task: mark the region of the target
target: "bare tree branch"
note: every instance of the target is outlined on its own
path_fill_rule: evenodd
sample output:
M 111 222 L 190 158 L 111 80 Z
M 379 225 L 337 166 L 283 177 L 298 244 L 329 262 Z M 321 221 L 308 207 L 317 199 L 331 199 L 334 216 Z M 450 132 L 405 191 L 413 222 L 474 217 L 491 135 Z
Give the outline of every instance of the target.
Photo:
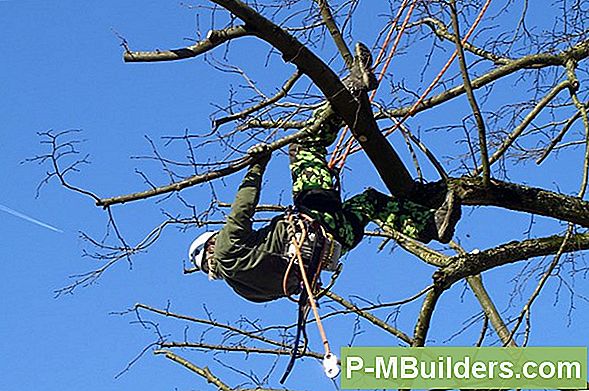
M 353 57 L 348 47 L 345 42 L 332 14 L 328 1 L 329 0 L 315 0 L 319 7 L 321 16 L 339 51 L 349 71 L 352 69 L 353 61 Z
M 210 370 L 206 367 L 202 368 L 197 366 L 185 359 L 170 351 L 166 350 L 155 350 L 153 354 L 160 355 L 164 355 L 166 358 L 183 366 L 189 370 L 197 374 L 207 380 L 207 382 L 212 384 L 217 387 L 218 391 L 232 391 L 232 388 L 226 384 L 222 382 L 219 378 L 212 374 Z
M 184 48 L 161 51 L 125 51 L 123 58 L 125 62 L 148 62 L 171 61 L 192 58 L 211 50 L 224 43 L 237 38 L 252 35 L 252 32 L 244 25 L 226 28 L 222 30 L 210 30 L 207 35 L 205 40 L 200 41 L 193 45 Z
M 425 346 L 426 339 L 431 323 L 431 319 L 441 294 L 441 291 L 433 289 L 429 291 L 422 305 L 414 331 L 412 347 L 420 347 Z
M 223 124 L 236 120 L 245 118 L 251 114 L 280 100 L 287 95 L 294 85 L 299 79 L 301 76 L 300 72 L 297 71 L 287 80 L 278 93 L 271 97 L 261 102 L 238 113 L 233 114 L 222 118 L 217 119 L 213 121 L 213 128 L 217 128 Z
M 570 87 L 571 85 L 569 80 L 565 80 L 550 90 L 534 107 L 526 116 L 522 121 L 504 140 L 502 144 L 489 159 L 489 164 L 493 164 L 503 156 L 507 150 L 524 131 L 530 124 L 553 99 L 563 90 Z M 484 171 L 484 165 L 482 165 L 473 172 L 476 175 Z
M 440 20 L 433 17 L 426 17 L 415 24 L 424 24 L 430 28 L 439 38 L 454 42 L 455 38 L 446 25 Z M 500 56 L 475 46 L 468 42 L 463 45 L 464 49 L 478 56 L 489 60 L 498 65 L 505 65 L 511 61 L 512 59 Z
M 450 8 L 457 52 L 462 76 L 467 97 L 470 105 L 477 125 L 483 177 L 483 184 L 485 187 L 489 186 L 491 174 L 486 139 L 486 127 L 479 107 L 474 94 L 465 57 L 464 50 L 461 41 L 459 27 L 458 17 L 455 0 L 450 0 Z
M 375 316 L 365 311 L 360 310 L 360 309 L 342 297 L 330 291 L 326 293 L 329 298 L 333 300 L 360 316 L 366 319 L 377 326 L 402 340 L 408 344 L 412 344 L 412 339 L 408 335 L 397 329 L 391 326 L 382 320 Z
M 434 276 L 434 281 L 438 289 L 446 289 L 456 282 L 465 277 L 479 274 L 487 270 L 503 265 L 537 257 L 555 254 L 559 251 L 563 243 L 563 236 L 555 235 L 549 237 L 519 241 L 515 241 L 502 245 L 474 254 L 472 253 L 451 257 L 448 265 L 440 269 Z M 564 253 L 589 249 L 589 234 L 580 234 L 572 235 L 561 250 Z
M 515 59 L 510 63 L 494 69 L 472 80 L 472 88 L 475 90 L 521 70 L 533 68 L 542 68 L 554 66 L 565 66 L 568 59 L 573 59 L 576 61 L 581 61 L 589 57 L 589 40 L 581 42 L 569 49 L 558 54 L 542 53 L 534 54 Z M 414 115 L 425 110 L 439 105 L 465 93 L 465 86 L 462 85 L 446 90 L 437 95 L 425 100 L 410 113 Z M 396 117 L 403 117 L 409 113 L 414 105 L 409 105 L 397 109 L 389 110 L 389 115 Z

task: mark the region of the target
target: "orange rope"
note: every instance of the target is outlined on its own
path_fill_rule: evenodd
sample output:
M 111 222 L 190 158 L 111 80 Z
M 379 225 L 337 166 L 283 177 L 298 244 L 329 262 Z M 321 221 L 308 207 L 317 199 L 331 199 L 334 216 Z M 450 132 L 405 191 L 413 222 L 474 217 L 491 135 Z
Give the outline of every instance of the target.
M 287 283 L 291 268 L 295 260 L 299 264 L 301 277 L 307 293 L 309 302 L 311 306 L 317 325 L 325 350 L 325 355 L 327 356 L 331 354 L 329 344 L 317 307 L 312 287 L 308 280 L 304 267 L 304 263 L 301 252 L 301 249 L 307 235 L 307 231 L 304 223 L 300 221 L 301 235 L 299 242 L 294 235 L 291 239 L 295 252 L 294 256 L 291 258 L 283 279 L 283 289 L 285 296 L 292 300 L 287 288 Z M 312 285 L 315 286 L 323 265 L 319 265 L 317 271 L 313 277 Z M 288 223 L 294 225 L 292 213 L 288 217 Z
M 304 239 L 301 237 L 301 243 L 297 242 L 296 238 L 293 238 L 293 242 L 295 245 L 295 251 L 304 285 L 307 292 L 309 302 L 311 306 L 324 347 L 326 356 L 330 355 L 330 349 L 328 340 L 325 331 L 323 327 L 314 296 L 313 291 L 309 283 L 304 266 L 302 256 L 300 249 L 302 245 Z
M 400 18 L 406 7 L 409 0 L 404 0 L 392 23 L 377 57 L 375 61 L 374 60 L 375 67 L 379 64 L 383 57 L 390 42 L 393 33 Z M 337 142 L 328 165 L 332 169 L 341 158 L 340 153 L 340 148 L 349 128 L 346 126 L 340 135 Z M 380 83 L 390 62 L 391 55 L 388 59 L 383 70 L 379 76 L 378 82 Z M 393 49 L 391 53 L 395 52 L 399 39 L 398 35 Z M 370 97 L 370 101 L 372 101 L 376 93 L 375 89 Z M 345 151 L 349 153 L 349 147 L 347 147 Z M 415 0 L 412 6 L 412 8 L 415 4 Z
M 388 55 L 385 63 L 378 78 L 378 85 L 385 76 L 391 61 L 395 54 L 401 39 L 406 29 L 408 23 L 417 3 L 416 0 L 413 0 L 401 27 L 396 37 L 391 50 Z M 344 166 L 347 158 L 351 151 L 351 149 L 355 140 L 351 135 L 346 143 L 346 148 L 343 154 L 335 159 L 332 155 L 333 165 L 330 161 L 330 168 L 338 164 L 338 169 L 341 170 Z M 405 0 L 401 7 L 391 28 L 390 33 L 395 27 L 409 0 Z M 375 88 L 370 97 L 370 102 L 372 102 L 377 92 Z M 380 61 L 381 56 L 380 52 L 376 63 Z M 381 52 L 382 54 L 386 48 L 383 44 L 383 49 Z M 386 37 L 390 39 L 390 34 Z M 342 135 L 346 133 L 345 130 Z
M 283 280 L 282 286 L 284 295 L 291 301 L 296 302 L 298 302 L 291 295 L 288 290 L 288 281 L 291 269 L 295 259 L 294 257 L 290 260 L 284 275 Z
M 387 58 L 385 64 L 382 69 L 378 79 L 379 83 L 383 79 L 385 74 L 392 59 L 400 42 L 402 36 L 406 28 L 413 11 L 417 3 L 416 0 L 413 1 L 410 7 L 397 36 L 393 45 L 393 47 Z M 377 90 L 375 89 L 371 95 L 371 102 L 376 94 Z
M 455 50 L 451 57 L 440 71 L 436 77 L 415 103 L 414 103 L 405 116 L 403 116 L 401 120 L 395 120 L 395 125 L 384 133 L 382 134 L 386 137 L 388 136 L 398 129 L 408 118 L 414 114 L 418 106 L 422 104 L 424 100 L 438 83 L 458 55 L 457 49 Z M 464 45 L 470 37 L 482 19 L 483 16 L 490 5 L 491 0 L 487 0 L 478 15 L 475 21 L 467 33 L 462 40 L 462 44 Z M 346 151 L 349 149 L 348 155 L 358 152 L 363 148 L 357 145 L 354 149 L 347 148 Z M 356 140 L 352 139 L 347 142 L 352 145 Z M 342 168 L 345 163 L 345 159 L 340 165 Z
M 409 0 L 404 0 L 400 7 L 400 8 L 395 17 L 384 41 L 381 49 L 375 61 L 374 62 L 374 66 L 377 67 L 385 53 L 393 33 L 400 18 L 406 7 Z
M 291 301 L 296 303 L 299 301 L 292 297 L 288 290 L 288 282 L 290 274 L 292 267 L 296 260 L 296 254 L 294 254 L 289 261 L 288 265 L 283 278 L 282 285 L 284 295 Z M 296 235 L 294 231 L 293 213 L 288 213 L 288 217 L 287 220 L 290 227 L 293 227 L 292 235 Z M 306 229 L 304 225 L 301 225 L 301 238 L 302 236 L 301 245 L 306 235 Z M 294 236 L 291 239 L 293 245 L 296 249 L 297 245 Z M 299 249 L 300 252 L 300 246 Z

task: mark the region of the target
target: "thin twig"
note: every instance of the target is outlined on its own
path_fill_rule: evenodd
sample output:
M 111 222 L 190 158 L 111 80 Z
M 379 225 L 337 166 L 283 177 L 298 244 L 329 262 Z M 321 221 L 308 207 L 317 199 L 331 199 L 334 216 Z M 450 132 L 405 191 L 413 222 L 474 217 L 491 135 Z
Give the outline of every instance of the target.
M 367 312 L 361 310 L 353 304 L 347 300 L 340 296 L 330 291 L 329 290 L 326 294 L 328 297 L 360 316 L 366 319 L 375 325 L 388 332 L 394 335 L 408 344 L 412 344 L 412 339 L 408 335 L 375 316 Z
M 540 113 L 560 92 L 570 86 L 570 80 L 565 80 L 554 87 L 542 98 L 526 116 L 522 121 L 504 140 L 502 144 L 489 159 L 489 164 L 493 164 L 503 156 L 508 149 L 523 132 L 528 126 Z M 474 171 L 474 175 L 478 175 L 484 169 L 481 165 Z
M 345 63 L 348 70 L 352 71 L 353 61 L 353 57 L 333 17 L 328 1 L 329 0 L 315 0 L 319 7 L 321 16 L 341 55 Z
M 456 4 L 455 0 L 450 0 L 450 6 L 452 22 L 455 37 L 456 51 L 458 55 L 461 72 L 464 84 L 465 91 L 475 119 L 478 129 L 479 145 L 481 157 L 481 162 L 483 178 L 483 184 L 486 188 L 490 183 L 490 167 L 486 139 L 486 130 L 484 121 L 479 107 L 474 94 L 464 53 L 464 49 L 460 37 L 458 17 L 456 9 Z
M 276 102 L 285 97 L 302 75 L 298 70 L 284 83 L 285 84 L 281 87 L 280 91 L 273 96 L 260 102 L 257 104 L 246 109 L 242 111 L 222 118 L 216 119 L 213 122 L 213 128 L 217 128 L 223 124 L 236 120 L 245 118 L 251 114 Z

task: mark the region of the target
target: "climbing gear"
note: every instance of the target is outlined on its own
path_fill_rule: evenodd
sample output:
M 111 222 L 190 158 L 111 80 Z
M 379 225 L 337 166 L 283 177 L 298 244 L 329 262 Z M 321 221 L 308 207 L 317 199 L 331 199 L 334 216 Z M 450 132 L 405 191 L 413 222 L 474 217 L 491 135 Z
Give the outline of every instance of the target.
M 342 252 L 342 245 L 336 240 L 332 234 L 326 232 L 324 228 L 320 226 L 320 232 L 308 232 L 304 240 L 302 237 L 302 232 L 297 232 L 295 235 L 296 241 L 301 244 L 300 249 L 304 264 L 309 264 L 317 247 L 319 250 L 319 260 L 322 270 L 333 272 L 337 270 L 339 263 L 339 259 Z M 296 248 L 294 241 L 288 246 L 286 254 L 290 260 L 296 255 Z
M 320 278 L 321 270 L 326 270 L 326 266 L 331 270 L 338 270 L 338 266 L 333 266 L 334 260 L 337 265 L 342 246 L 317 222 L 304 214 L 287 211 L 286 216 L 288 223 L 291 244 L 287 250 L 290 260 L 284 277 L 283 284 L 285 295 L 290 298 L 289 293 L 286 289 L 289 276 L 294 264 L 298 265 L 300 279 L 304 288 L 298 298 L 298 311 L 297 328 L 290 359 L 284 374 L 280 381 L 281 384 L 285 382 L 292 369 L 297 358 L 301 357 L 299 350 L 301 335 L 306 339 L 306 321 L 309 310 L 311 307 L 324 347 L 325 354 L 323 361 L 324 372 L 329 378 L 333 378 L 339 374 L 339 367 L 337 363 L 337 356 L 331 352 L 325 331 L 322 324 L 317 307 L 316 296 L 321 285 Z
M 210 231 L 202 234 L 193 241 L 189 248 L 188 256 L 190 261 L 194 265 L 197 270 L 202 270 L 202 263 L 205 257 L 206 251 L 206 244 L 211 238 L 217 234 L 217 231 Z
M 355 139 L 352 134 L 344 144 L 344 141 L 348 128 L 347 126 L 342 132 L 329 162 L 329 167 L 338 167 L 340 170 L 344 168 L 347 159 L 350 154 L 356 152 L 356 149 L 352 149 Z M 388 55 L 384 65 L 381 70 L 380 74 L 377 79 L 371 82 L 376 84 L 369 99 L 371 103 L 376 95 L 376 89 L 384 77 L 391 61 L 394 56 L 410 18 L 418 1 L 413 0 L 400 28 L 392 48 Z M 390 43 L 390 40 L 394 31 L 397 30 L 397 24 L 406 7 L 409 0 L 404 0 L 395 18 L 379 52 L 375 62 L 377 67 L 383 58 Z M 359 49 L 356 47 L 356 53 L 359 54 Z
M 382 134 L 387 137 L 402 126 L 409 117 L 413 116 L 424 101 L 441 79 L 459 53 L 455 51 L 428 87 L 424 91 L 417 100 L 400 120 L 394 119 L 395 124 Z M 344 142 L 347 130 L 347 128 L 341 133 L 329 163 L 330 167 L 337 167 L 342 169 L 348 156 L 361 150 L 360 146 L 353 147 L 355 139 L 352 135 Z M 385 64 L 379 76 L 378 81 L 381 81 L 391 60 L 394 55 L 396 48 L 401 36 L 406 28 L 411 14 L 417 2 L 413 0 L 407 15 L 400 29 L 392 49 L 388 56 Z M 407 4 L 408 0 L 405 0 L 402 5 L 396 17 L 384 42 L 380 53 L 375 62 L 377 66 L 380 61 L 381 55 L 385 53 L 392 32 L 397 29 L 397 23 Z M 462 39 L 462 45 L 466 43 L 482 19 L 490 5 L 491 0 L 486 0 L 475 20 L 468 31 Z M 376 89 L 370 97 L 370 101 L 372 101 L 376 93 Z
M 289 236 L 291 241 L 285 251 L 284 256 L 289 262 L 283 280 L 283 293 L 292 301 L 299 301 L 290 297 L 288 289 L 288 282 L 293 265 L 297 262 L 297 248 L 301 255 L 304 264 L 310 270 L 314 272 L 314 280 L 317 280 L 317 288 L 321 285 L 318 274 L 322 270 L 333 272 L 332 280 L 338 276 L 343 265 L 338 261 L 342 254 L 343 248 L 342 244 L 336 240 L 334 236 L 326 230 L 320 222 L 301 212 L 295 212 L 293 208 L 290 208 L 285 211 L 284 217 L 288 223 Z M 324 290 L 320 296 L 325 293 Z M 329 287 L 333 284 L 333 280 Z

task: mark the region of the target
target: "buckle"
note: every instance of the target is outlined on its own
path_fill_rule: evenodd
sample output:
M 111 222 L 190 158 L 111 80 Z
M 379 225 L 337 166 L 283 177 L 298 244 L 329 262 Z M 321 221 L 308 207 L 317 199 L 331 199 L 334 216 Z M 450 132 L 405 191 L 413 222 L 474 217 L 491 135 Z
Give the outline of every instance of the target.
M 331 272 L 335 272 L 338 268 L 340 263 L 339 260 L 342 250 L 342 245 L 336 240 L 332 234 L 326 232 L 324 239 L 323 250 L 322 248 L 321 259 L 322 269 Z

